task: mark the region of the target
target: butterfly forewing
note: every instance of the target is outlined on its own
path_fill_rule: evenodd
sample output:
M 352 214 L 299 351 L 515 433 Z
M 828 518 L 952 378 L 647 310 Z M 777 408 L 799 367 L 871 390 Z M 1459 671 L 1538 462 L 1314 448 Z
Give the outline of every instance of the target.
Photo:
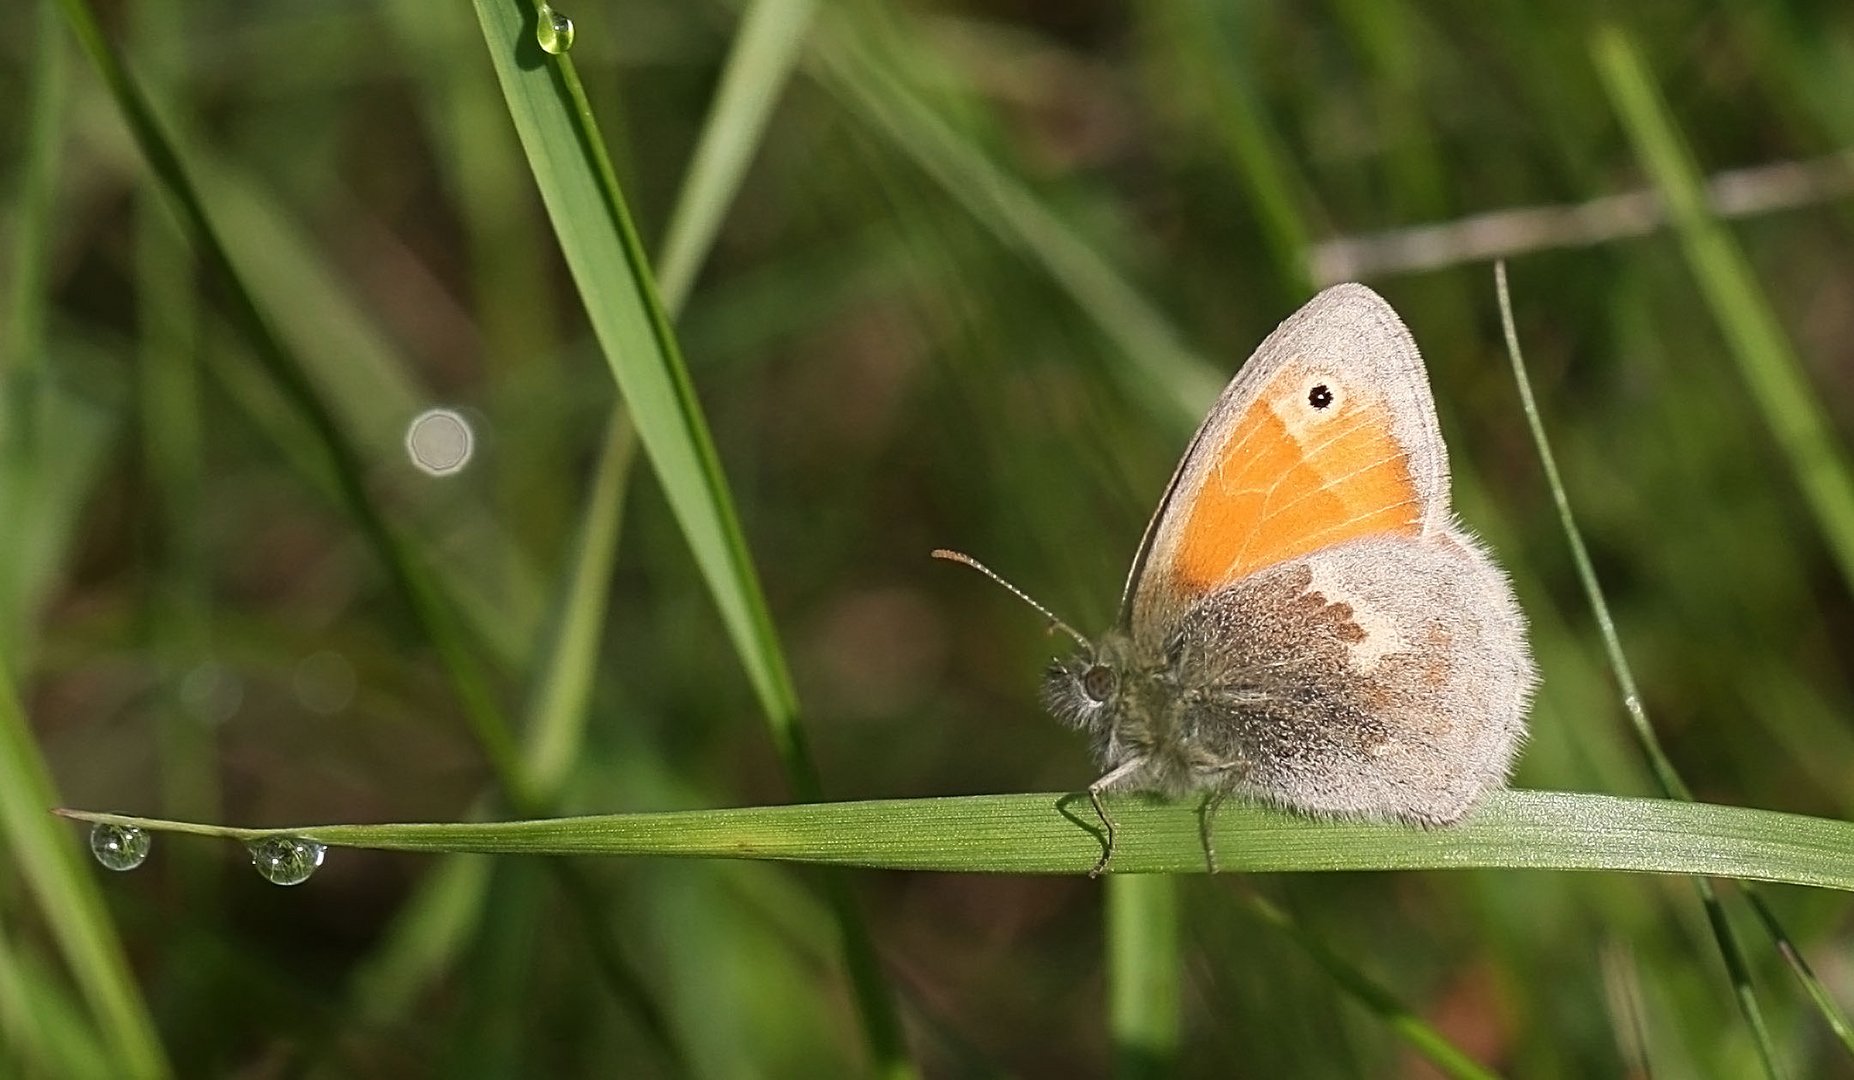
M 1338 286 L 1321 293 L 1266 340 L 1222 395 L 1193 442 L 1153 520 L 1129 581 L 1123 617 L 1136 625 L 1170 624 L 1202 596 L 1260 570 L 1359 537 L 1379 535 L 1423 536 L 1445 528 L 1448 520 L 1447 465 L 1420 356 L 1400 320 L 1383 300 L 1363 286 Z

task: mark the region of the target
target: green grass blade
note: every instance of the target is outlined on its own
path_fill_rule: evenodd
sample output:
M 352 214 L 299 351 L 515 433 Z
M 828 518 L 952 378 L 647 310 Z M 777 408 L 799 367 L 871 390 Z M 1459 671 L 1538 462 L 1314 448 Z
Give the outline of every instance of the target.
M 156 184 L 143 184 L 136 196 L 135 283 L 137 309 L 144 313 L 135 385 L 144 469 L 153 507 L 140 531 L 157 583 L 145 599 L 145 632 L 150 652 L 160 657 L 156 732 L 163 804 L 177 817 L 220 816 L 217 729 L 204 710 L 188 704 L 180 687 L 188 668 L 210 653 L 211 573 L 202 523 L 207 520 L 201 368 L 200 304 L 189 250 Z M 148 5 L 136 9 L 133 36 L 139 55 L 149 58 L 143 72 L 154 92 L 170 99 L 181 80 L 178 59 L 186 40 L 180 12 L 170 5 Z M 212 868 L 196 863 L 180 868 L 190 910 L 204 914 L 212 906 Z
M 62 0 L 63 9 L 92 63 L 102 77 L 152 172 L 166 189 L 202 260 L 225 286 L 230 316 L 275 384 L 314 433 L 347 508 L 375 550 L 442 661 L 473 734 L 514 806 L 536 806 L 531 786 L 523 775 L 512 735 L 481 672 L 468 653 L 463 634 L 427 570 L 389 524 L 367 490 L 360 457 L 298 359 L 283 342 L 244 285 L 177 150 L 158 123 L 144 93 L 132 79 L 111 47 L 86 0 Z
M 66 830 L 45 827 L 43 808 L 56 803 L 53 785 L 40 757 L 6 665 L 0 663 L 0 830 L 9 859 L 18 867 L 108 1043 L 113 1061 L 127 1077 L 166 1077 L 170 1071 L 152 1021 L 103 904 L 96 882 Z
M 63 134 L 67 86 L 67 47 L 56 31 L 54 0 L 41 0 L 36 6 L 36 44 L 27 95 L 25 147 L 20 159 L 19 187 L 15 194 L 14 235 L 10 263 L 10 287 L 4 298 L 5 325 L 0 326 L 0 379 L 11 380 L 42 373 L 51 226 L 57 190 L 60 142 Z
M 1854 477 L 1820 402 L 1822 396 L 1810 386 L 1802 364 L 1742 250 L 1708 206 L 1701 173 L 1629 34 L 1613 25 L 1598 31 L 1591 47 L 1611 102 L 1662 198 L 1711 314 L 1718 322 L 1751 395 L 1794 474 L 1846 584 L 1854 589 Z
M 241 840 L 292 834 L 332 845 L 406 851 L 573 855 L 640 855 L 762 859 L 911 870 L 1084 875 L 1099 861 L 1102 839 L 1084 794 L 1031 794 L 791 805 L 492 823 L 322 825 L 283 829 L 248 829 L 70 810 L 64 816 Z M 1262 807 L 1225 805 L 1218 813 L 1213 834 L 1221 870 L 1235 872 L 1500 868 L 1626 871 L 1742 878 L 1854 891 L 1854 823 L 1751 808 L 1581 793 L 1509 790 L 1495 794 L 1462 825 L 1433 829 L 1375 822 L 1322 822 Z M 1110 873 L 1202 873 L 1206 869 L 1197 804 L 1128 797 L 1108 800 L 1120 829 Z
M 1496 284 L 1508 355 L 1530 429 L 1579 578 L 1598 621 L 1600 635 L 1634 732 L 1649 760 L 1655 779 L 1667 797 L 1691 801 L 1692 794 L 1665 753 L 1650 721 L 1595 570 L 1569 502 L 1532 389 L 1518 341 L 1503 262 L 1496 265 Z M 1774 1048 L 1751 979 L 1743 949 L 1711 882 L 1701 877 L 1695 882 L 1742 1012 L 1752 1032 L 1767 1074 L 1773 1077 L 1780 1075 Z M 1806 983 L 1814 980 L 1804 967 L 1797 971 Z M 1774 916 L 1766 926 L 1776 927 Z M 1786 943 L 1778 929 L 1778 942 Z
M 589 491 L 573 561 L 560 596 L 561 614 L 530 708 L 524 752 L 530 770 L 543 791 L 551 797 L 564 781 L 583 741 L 623 517 L 622 510 L 635 450 L 635 436 L 628 418 L 620 411 L 609 424 Z
M 1289 296 L 1303 297 L 1313 292 L 1309 227 L 1297 194 L 1316 189 L 1299 176 L 1248 75 L 1254 59 L 1236 45 L 1226 23 L 1241 16 L 1240 9 L 1206 0 L 1166 0 L 1150 9 L 1158 30 L 1166 35 L 1167 54 L 1175 59 L 1169 88 L 1195 113 L 1205 133 L 1230 161 L 1229 175 L 1244 187 L 1244 200 L 1258 220 L 1273 263 Z
M 743 17 L 712 106 L 703 127 L 663 243 L 656 285 L 664 308 L 673 314 L 682 308 L 762 138 L 773 106 L 779 101 L 813 17 L 817 0 L 754 0 Z
M 11 282 L 0 316 L 0 452 L 0 515 L 13 523 L 41 520 L 45 480 L 38 453 L 48 418 L 43 415 L 46 390 L 46 326 L 51 233 L 56 211 L 60 140 L 66 111 L 67 47 L 56 26 L 56 12 L 46 0 L 37 5 L 37 45 L 28 90 L 26 142 L 20 164 L 13 242 L 7 263 Z M 37 606 L 35 585 L 45 576 L 33 572 L 50 557 L 50 549 L 15 524 L 0 577 L 0 662 L 18 670 L 29 619 Z
M 0 962 L 6 965 L 7 1022 L 31 1023 L 43 1039 L 47 1062 L 68 1053 L 74 1039 L 93 1038 L 123 1075 L 157 1077 L 169 1074 L 164 1051 L 97 888 L 69 837 L 43 827 L 41 809 L 55 788 L 14 687 L 14 672 L 25 669 L 32 622 L 45 592 L 56 577 L 103 438 L 92 413 L 55 389 L 47 377 L 48 271 L 65 116 L 68 48 L 54 5 L 36 4 L 27 133 L 4 329 L 0 329 L 0 521 L 4 521 L 5 570 L 0 570 L 0 836 L 6 864 L 30 892 L 98 1028 L 89 1032 L 73 1017 L 58 1031 L 50 1023 L 64 1003 L 61 990 L 27 990 L 27 961 L 15 926 L 0 921 Z
M 1494 1075 L 1465 1054 L 1438 1031 L 1398 1000 L 1396 996 L 1361 972 L 1343 956 L 1305 928 L 1285 911 L 1251 888 L 1243 891 L 1251 909 L 1266 923 L 1298 944 L 1330 978 L 1348 992 L 1445 1075 L 1460 1080 L 1490 1080 Z
M 621 189 L 570 56 L 547 59 L 534 40 L 531 8 L 479 0 L 475 8 L 513 120 L 593 328 L 687 543 L 712 593 L 770 727 L 790 785 L 801 800 L 818 798 L 822 788 L 798 719 L 796 695 L 715 448 Z M 912 1075 L 892 998 L 846 881 L 827 875 L 823 884 L 841 930 L 849 972 L 873 1055 L 886 1076 Z
M 673 316 L 679 311 L 741 182 L 773 104 L 790 71 L 813 4 L 768 0 L 756 5 L 745 18 L 670 221 L 660 280 L 665 307 Z M 635 434 L 622 404 L 615 408 L 581 520 L 576 558 L 560 593 L 562 614 L 544 658 L 524 742 L 527 759 L 544 791 L 556 791 L 581 744 L 620 525 L 623 495 L 634 458 Z M 382 950 L 366 963 L 353 982 L 364 1013 L 376 1019 L 403 1014 L 416 990 L 454 951 L 469 927 L 476 924 L 489 879 L 487 865 L 477 859 L 452 864 L 430 879 L 398 919 Z
M 1125 875 L 1108 880 L 1106 896 L 1107 918 L 1109 1020 L 1114 1042 L 1114 1075 L 1126 1079 L 1175 1075 L 1180 1034 L 1181 984 L 1179 974 L 1181 923 L 1177 882 L 1168 875 Z
M 121 1071 L 108 1060 L 108 1050 L 80 1004 L 70 999 L 67 987 L 34 956 L 22 950 L 16 951 L 0 934 L 0 1076 L 47 1076 L 80 1080 L 107 1080 Z
M 815 789 L 816 779 L 796 728 L 796 699 L 707 425 L 661 304 L 628 209 L 569 57 L 546 59 L 532 38 L 533 16 L 511 4 L 477 0 L 479 20 L 511 114 L 590 321 L 631 412 L 642 443 L 716 602 L 801 793 Z
M 1075 298 L 1079 312 L 1124 354 L 1130 362 L 1113 368 L 1128 394 L 1189 430 L 1221 389 L 1222 381 L 1183 341 L 1168 317 L 1143 295 L 1073 228 L 1047 207 L 1019 179 L 992 162 L 895 73 L 906 65 L 888 62 L 858 29 L 836 20 L 821 37 L 815 69 L 822 83 L 900 154 L 909 159 L 1008 246 L 1024 253 Z
M 622 405 L 614 413 L 581 521 L 576 559 L 560 593 L 563 614 L 542 664 L 525 742 L 526 757 L 544 791 L 556 790 L 581 743 L 620 524 L 623 495 L 634 456 L 634 433 Z M 789 69 L 811 5 L 774 2 L 758 4 L 745 21 L 671 221 L 663 281 L 664 305 L 673 314 L 680 308 L 738 186 L 778 89 Z M 489 877 L 484 863 L 454 865 L 432 879 L 403 915 L 386 946 L 356 978 L 357 993 L 371 1017 L 397 1015 L 410 1004 L 412 991 L 453 951 L 466 926 L 474 925 Z
M 482 670 L 471 653 L 465 633 L 428 567 L 390 524 L 367 490 L 360 456 L 297 356 L 284 344 L 238 272 L 175 145 L 162 130 L 145 95 L 122 65 L 85 0 L 62 0 L 66 16 L 105 84 L 150 168 L 167 191 L 201 258 L 224 285 L 232 319 L 271 379 L 310 430 L 347 507 L 441 661 L 474 739 L 493 769 L 502 794 L 513 806 L 540 813 L 544 803 L 519 754 L 516 742 Z M 638 975 L 622 958 L 596 895 L 575 870 L 559 872 L 569 900 L 587 921 L 590 956 L 620 999 L 637 1010 L 647 1030 L 669 1047 L 669 1033 Z

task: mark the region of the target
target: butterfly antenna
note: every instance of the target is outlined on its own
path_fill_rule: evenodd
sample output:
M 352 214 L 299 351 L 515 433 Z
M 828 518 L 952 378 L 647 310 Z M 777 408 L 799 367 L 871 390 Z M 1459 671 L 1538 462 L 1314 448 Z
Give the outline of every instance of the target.
M 1057 617 L 1048 609 L 1014 585 L 973 558 L 963 553 L 947 549 L 937 549 L 932 552 L 932 557 L 965 565 L 981 573 L 1042 614 L 1054 628 L 1059 629 L 1074 639 L 1084 649 L 1092 649 L 1089 640 Z

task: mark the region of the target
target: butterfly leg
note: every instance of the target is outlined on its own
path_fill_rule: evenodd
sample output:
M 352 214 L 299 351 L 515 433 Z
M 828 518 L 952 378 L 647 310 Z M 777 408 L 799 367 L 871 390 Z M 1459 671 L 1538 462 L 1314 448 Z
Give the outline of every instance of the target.
M 1111 860 L 1114 850 L 1116 835 L 1116 825 L 1105 809 L 1101 796 L 1101 787 L 1098 783 L 1090 786 L 1089 791 L 1090 800 L 1104 830 L 1103 853 L 1088 874 L 1089 878 L 1097 878 L 1105 871 Z
M 1213 875 L 1219 872 L 1214 835 L 1214 824 L 1217 813 L 1229 793 L 1228 788 L 1218 788 L 1207 795 L 1200 811 L 1200 834 L 1205 853 L 1208 873 Z
M 1116 838 L 1116 824 L 1107 812 L 1101 794 L 1144 765 L 1144 758 L 1136 758 L 1122 763 L 1090 785 L 1088 791 L 1091 803 L 1103 827 L 1104 834 L 1103 853 L 1089 873 L 1089 878 L 1096 878 L 1106 871 L 1114 853 Z
M 1224 761 L 1208 760 L 1197 763 L 1198 781 L 1206 793 L 1199 811 L 1200 839 L 1204 849 L 1208 873 L 1215 875 L 1219 870 L 1215 846 L 1214 827 L 1217 814 L 1232 788 L 1247 766 L 1246 760 L 1238 758 Z

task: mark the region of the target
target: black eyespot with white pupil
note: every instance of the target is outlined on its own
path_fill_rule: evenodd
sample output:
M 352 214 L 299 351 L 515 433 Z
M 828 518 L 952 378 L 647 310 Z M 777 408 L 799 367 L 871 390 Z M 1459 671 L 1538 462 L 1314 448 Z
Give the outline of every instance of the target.
M 1332 391 L 1325 383 L 1319 383 L 1310 388 L 1307 398 L 1309 406 L 1317 410 L 1324 410 L 1331 406 L 1335 399 Z
M 1080 678 L 1080 686 L 1089 699 L 1097 703 L 1104 702 L 1113 695 L 1116 685 L 1116 678 L 1112 669 L 1104 665 L 1096 664 L 1087 669 Z

